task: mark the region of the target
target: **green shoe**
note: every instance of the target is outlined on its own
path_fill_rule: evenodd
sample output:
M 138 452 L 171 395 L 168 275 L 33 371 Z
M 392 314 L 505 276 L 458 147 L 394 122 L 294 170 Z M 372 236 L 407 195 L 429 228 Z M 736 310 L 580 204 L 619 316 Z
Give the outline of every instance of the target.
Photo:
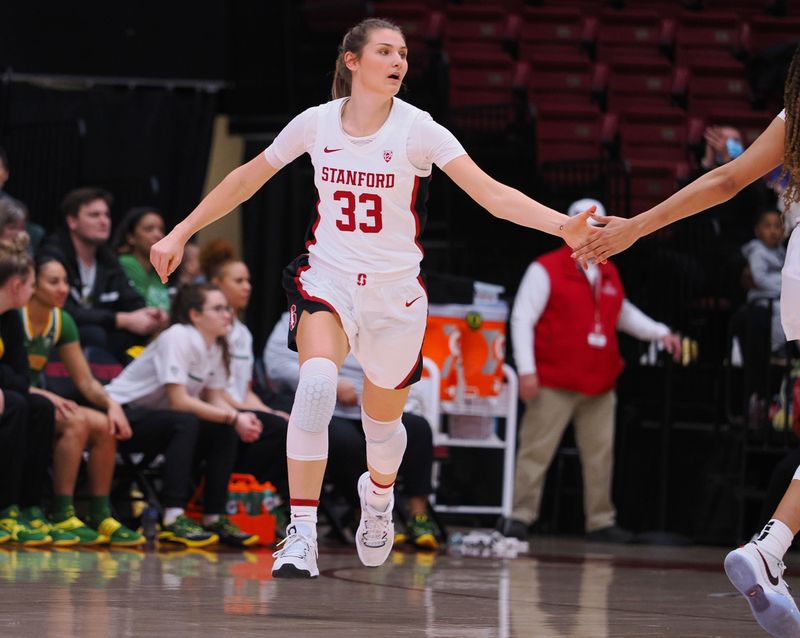
M 72 534 L 78 537 L 80 546 L 94 546 L 108 544 L 109 538 L 88 526 L 76 516 L 73 515 L 61 521 L 51 523 L 51 529 Z
M 146 540 L 143 535 L 128 528 L 112 517 L 108 516 L 97 524 L 90 518 L 91 524 L 95 526 L 99 534 L 106 538 L 112 547 L 136 547 L 145 544 Z
M 429 550 L 435 550 L 440 546 L 436 536 L 436 531 L 433 523 L 426 514 L 416 514 L 408 524 L 408 530 L 411 540 L 416 547 Z
M 57 528 L 51 524 L 39 507 L 34 506 L 24 509 L 23 516 L 34 530 L 43 532 L 51 537 L 51 544 L 55 547 L 64 547 L 76 545 L 81 541 L 79 536 L 71 531 Z
M 0 544 L 2 544 L 10 540 L 11 540 L 11 534 L 8 532 L 2 529 L 0 529 Z
M 10 535 L 10 541 L 24 546 L 31 547 L 50 544 L 52 540 L 51 536 L 43 531 L 32 528 L 27 520 L 23 518 L 18 507 L 14 505 L 0 511 L 0 529 L 4 531 Z
M 206 530 L 193 520 L 184 515 L 180 515 L 172 524 L 163 526 L 162 531 L 157 535 L 160 541 L 179 543 L 191 548 L 203 547 L 217 543 L 219 539 L 218 535 Z
M 244 532 L 237 526 L 226 516 L 220 516 L 220 518 L 215 522 L 205 526 L 206 531 L 218 535 L 220 543 L 236 547 L 248 547 L 258 543 L 259 539 L 258 535 L 251 534 Z

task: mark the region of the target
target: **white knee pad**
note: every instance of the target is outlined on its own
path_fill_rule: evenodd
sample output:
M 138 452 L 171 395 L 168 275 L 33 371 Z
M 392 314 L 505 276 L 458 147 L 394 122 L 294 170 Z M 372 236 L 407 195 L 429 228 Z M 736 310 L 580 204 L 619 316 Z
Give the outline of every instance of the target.
M 300 368 L 300 375 L 288 426 L 286 450 L 288 458 L 301 461 L 325 460 L 328 454 L 328 426 L 335 408 L 338 371 L 336 364 L 329 359 L 318 357 L 307 360 Z
M 377 421 L 368 416 L 362 408 L 362 423 L 366 438 L 367 461 L 369 466 L 383 474 L 392 474 L 398 472 L 407 444 L 407 434 L 401 419 L 387 422 Z
M 793 480 L 800 480 L 800 467 L 799 465 L 793 476 Z

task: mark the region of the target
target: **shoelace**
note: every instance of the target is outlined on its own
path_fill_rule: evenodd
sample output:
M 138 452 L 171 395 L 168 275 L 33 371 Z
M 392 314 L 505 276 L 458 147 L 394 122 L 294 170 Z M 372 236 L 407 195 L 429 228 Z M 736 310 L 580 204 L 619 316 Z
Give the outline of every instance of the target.
M 278 558 L 282 556 L 287 556 L 301 558 L 305 558 L 315 545 L 316 543 L 314 540 L 300 533 L 295 533 L 287 536 L 276 545 L 276 547 L 282 548 L 273 553 L 273 558 Z M 291 548 L 295 548 L 293 552 Z
M 384 539 L 388 534 L 388 528 L 391 523 L 391 512 L 376 512 L 368 510 L 368 514 L 364 522 L 365 530 L 363 535 L 365 540 L 374 541 L 379 541 Z

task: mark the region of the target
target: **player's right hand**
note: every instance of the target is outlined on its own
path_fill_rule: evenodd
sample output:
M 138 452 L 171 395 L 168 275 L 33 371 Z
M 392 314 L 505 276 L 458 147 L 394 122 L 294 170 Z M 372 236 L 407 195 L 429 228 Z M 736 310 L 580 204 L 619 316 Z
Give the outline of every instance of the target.
M 183 254 L 185 242 L 174 236 L 173 232 L 171 232 L 153 245 L 150 252 L 150 260 L 162 283 L 166 284 L 168 278 L 180 264 Z
M 523 374 L 519 376 L 519 394 L 520 398 L 523 402 L 527 402 L 538 396 L 540 387 L 537 373 L 531 373 L 527 374 Z

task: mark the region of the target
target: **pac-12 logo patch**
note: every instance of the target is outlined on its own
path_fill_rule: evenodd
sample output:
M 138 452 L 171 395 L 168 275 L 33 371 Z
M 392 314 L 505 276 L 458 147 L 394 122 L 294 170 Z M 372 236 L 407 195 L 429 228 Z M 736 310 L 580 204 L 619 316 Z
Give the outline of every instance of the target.
M 297 319 L 296 306 L 294 303 L 289 310 L 289 327 L 290 331 L 294 330 L 297 323 Z
M 387 163 L 390 162 L 393 156 L 393 151 L 389 150 L 385 150 L 383 153 L 383 158 Z

